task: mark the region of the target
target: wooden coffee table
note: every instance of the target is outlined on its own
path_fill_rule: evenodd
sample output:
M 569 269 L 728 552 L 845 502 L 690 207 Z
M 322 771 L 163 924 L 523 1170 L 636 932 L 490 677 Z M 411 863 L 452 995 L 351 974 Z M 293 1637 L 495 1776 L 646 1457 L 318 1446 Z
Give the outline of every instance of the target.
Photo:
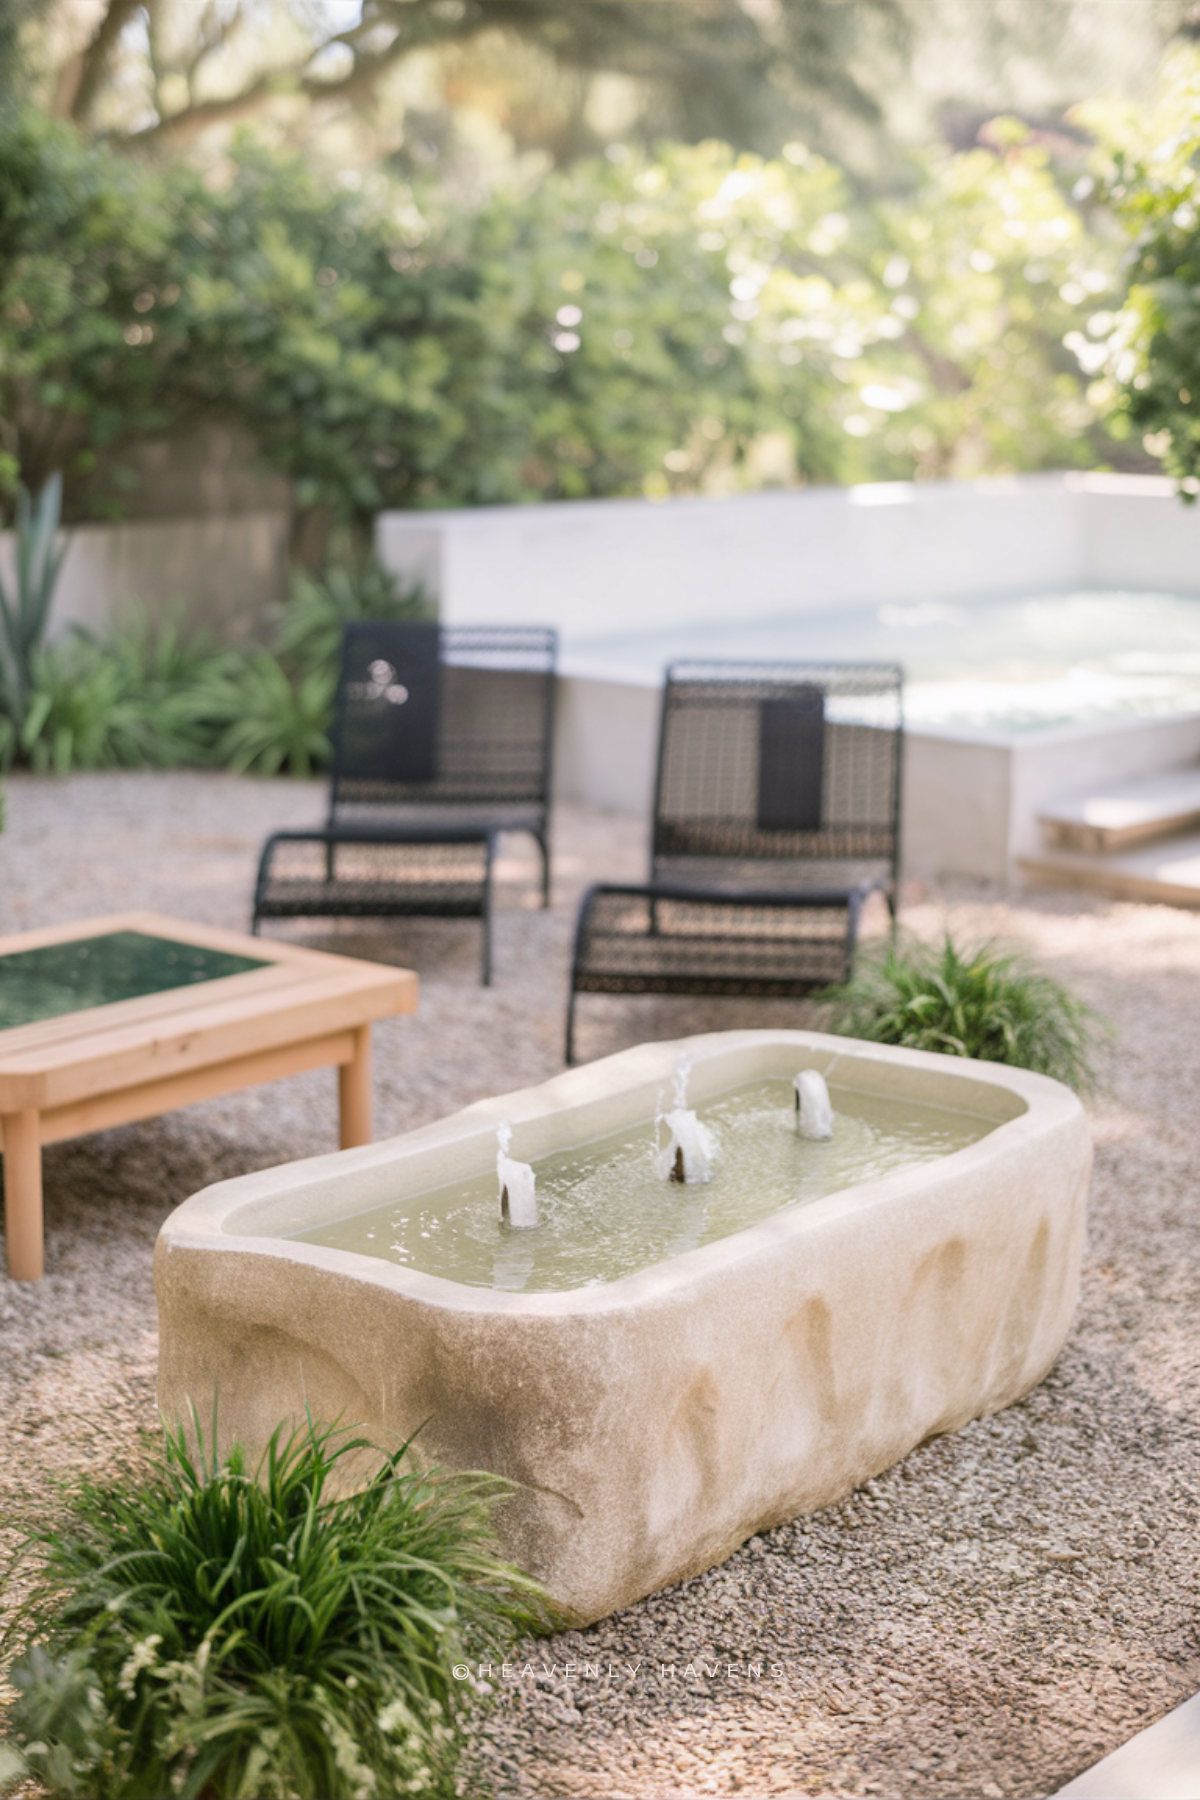
M 370 1022 L 416 1009 L 418 980 L 412 972 L 141 912 L 129 912 L 0 939 L 0 1128 L 3 1150 L 8 1273 L 14 1279 L 33 1280 L 43 1275 L 42 1145 L 113 1125 L 156 1115 L 187 1103 L 327 1064 L 339 1065 L 340 1147 L 366 1144 L 371 1138 Z

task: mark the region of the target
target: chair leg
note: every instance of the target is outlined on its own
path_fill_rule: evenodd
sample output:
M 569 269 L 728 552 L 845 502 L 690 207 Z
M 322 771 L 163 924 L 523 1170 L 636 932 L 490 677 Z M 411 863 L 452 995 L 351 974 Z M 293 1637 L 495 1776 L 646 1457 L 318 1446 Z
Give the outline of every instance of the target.
M 534 833 L 540 850 L 542 863 L 542 909 L 548 909 L 550 905 L 551 874 L 548 844 L 545 834 L 539 831 Z
M 261 910 L 265 896 L 272 853 L 276 838 L 273 836 L 266 841 L 261 852 L 256 872 L 252 910 L 251 935 L 258 935 L 261 916 Z
M 565 1049 L 565 1062 L 568 1067 L 574 1065 L 574 1031 L 575 1021 L 576 991 L 573 984 L 569 994 L 566 1028 Z
M 492 926 L 492 876 L 495 839 L 489 835 L 486 847 L 486 860 L 481 919 L 482 931 L 482 985 L 491 986 L 492 962 L 491 930 Z

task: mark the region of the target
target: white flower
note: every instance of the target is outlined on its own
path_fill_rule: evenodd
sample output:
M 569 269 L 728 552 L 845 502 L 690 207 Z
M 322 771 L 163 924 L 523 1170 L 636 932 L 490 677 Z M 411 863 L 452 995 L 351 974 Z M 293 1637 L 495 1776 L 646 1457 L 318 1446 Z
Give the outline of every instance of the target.
M 157 1659 L 156 1652 L 162 1640 L 161 1634 L 153 1634 L 135 1644 L 121 1671 L 118 1681 L 119 1691 L 132 1699 L 138 1676 L 145 1669 L 153 1666 Z

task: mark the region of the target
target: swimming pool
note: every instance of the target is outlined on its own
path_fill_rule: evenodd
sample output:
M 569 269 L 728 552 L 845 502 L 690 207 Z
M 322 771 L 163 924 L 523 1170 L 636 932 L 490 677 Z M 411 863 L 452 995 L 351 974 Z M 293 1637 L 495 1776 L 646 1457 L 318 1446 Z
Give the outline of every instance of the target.
M 908 724 L 1023 732 L 1094 720 L 1200 710 L 1200 598 L 1157 592 L 1076 590 L 997 600 L 943 601 L 842 608 L 665 628 L 638 634 L 565 634 L 564 655 L 583 673 L 588 665 L 645 679 L 676 658 L 883 660 L 900 662 L 906 673 L 905 712 Z

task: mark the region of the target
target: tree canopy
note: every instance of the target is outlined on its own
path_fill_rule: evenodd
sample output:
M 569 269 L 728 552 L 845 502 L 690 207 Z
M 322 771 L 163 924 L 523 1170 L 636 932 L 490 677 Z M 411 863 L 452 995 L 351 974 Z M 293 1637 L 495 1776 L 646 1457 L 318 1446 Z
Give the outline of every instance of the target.
M 1052 130 L 1004 118 L 963 132 L 964 146 L 906 151 L 902 181 L 868 181 L 819 147 L 852 124 L 885 131 L 887 58 L 928 56 L 930 20 L 957 18 L 959 0 L 654 0 L 204 0 L 93 0 L 64 12 L 57 0 L 16 0 L 0 29 L 0 56 L 26 56 L 29 87 L 65 116 L 0 99 L 0 496 L 64 471 L 68 516 L 121 511 L 128 446 L 214 417 L 241 421 L 305 510 L 358 520 L 379 508 L 989 472 L 1101 462 L 1143 467 L 1150 451 L 1190 478 L 1198 444 L 1189 373 L 1200 347 L 1193 159 L 1200 159 L 1194 76 L 1180 77 L 1169 129 L 1131 107 L 1076 113 Z M 440 126 L 413 98 L 433 94 L 466 118 L 493 76 L 515 142 L 561 143 L 562 167 L 511 155 L 468 193 L 433 156 Z M 964 10 L 965 95 L 1071 11 L 996 3 Z M 387 83 L 407 68 L 401 135 L 377 159 L 316 155 L 286 120 L 361 118 L 396 101 Z M 616 72 L 637 101 L 635 124 L 611 136 L 591 104 Z M 1148 43 L 1188 25 L 1177 0 L 1144 0 Z M 657 119 L 694 138 L 721 121 L 730 140 L 638 146 Z M 1122 218 L 1139 234 L 1132 309 L 1123 309 Z M 1087 142 L 1108 133 L 1110 173 L 1097 187 Z M 550 122 L 521 124 L 512 110 L 544 90 Z M 423 117 L 432 142 L 422 165 L 412 119 Z M 563 100 L 546 70 L 581 83 Z
M 1175 55 L 1155 106 L 1143 112 L 1095 107 L 1088 117 L 1102 145 L 1096 200 L 1108 206 L 1132 239 L 1124 270 L 1128 289 L 1122 307 L 1099 306 L 1071 343 L 1084 371 L 1092 376 L 1093 403 L 1110 409 L 1113 432 L 1138 438 L 1191 498 L 1200 488 L 1200 53 L 1191 48 Z
M 1164 43 L 1190 23 L 1189 0 L 1143 0 L 1098 6 L 1068 0 L 761 0 L 203 0 L 7 0 L 14 13 L 24 7 L 26 56 L 49 110 L 83 130 L 142 148 L 189 148 L 216 130 L 253 120 L 292 141 L 316 124 L 358 154 L 454 158 L 466 114 L 486 117 L 521 149 L 540 148 L 560 162 L 600 149 L 615 136 L 643 144 L 716 138 L 770 157 L 800 138 L 877 187 L 893 186 L 906 173 L 903 147 L 941 137 L 960 147 L 993 113 L 1013 113 L 1040 124 L 1060 122 L 1065 108 L 1091 91 L 1148 79 Z
M 594 159 L 464 211 L 387 178 L 340 185 L 309 164 L 242 140 L 216 188 L 184 164 L 145 165 L 27 112 L 0 123 L 0 473 L 36 487 L 57 468 L 97 506 L 119 511 L 122 447 L 210 415 L 240 418 L 272 464 L 292 478 L 297 504 L 349 517 L 391 506 L 447 505 L 759 484 L 957 474 L 1088 461 L 1110 454 L 1063 338 L 1080 315 L 1070 284 L 1089 300 L 1111 284 L 1114 255 L 1093 239 L 1057 182 L 1046 151 L 1013 123 L 1001 147 L 935 158 L 916 197 L 863 201 L 836 167 L 799 145 L 772 162 L 713 144 Z

